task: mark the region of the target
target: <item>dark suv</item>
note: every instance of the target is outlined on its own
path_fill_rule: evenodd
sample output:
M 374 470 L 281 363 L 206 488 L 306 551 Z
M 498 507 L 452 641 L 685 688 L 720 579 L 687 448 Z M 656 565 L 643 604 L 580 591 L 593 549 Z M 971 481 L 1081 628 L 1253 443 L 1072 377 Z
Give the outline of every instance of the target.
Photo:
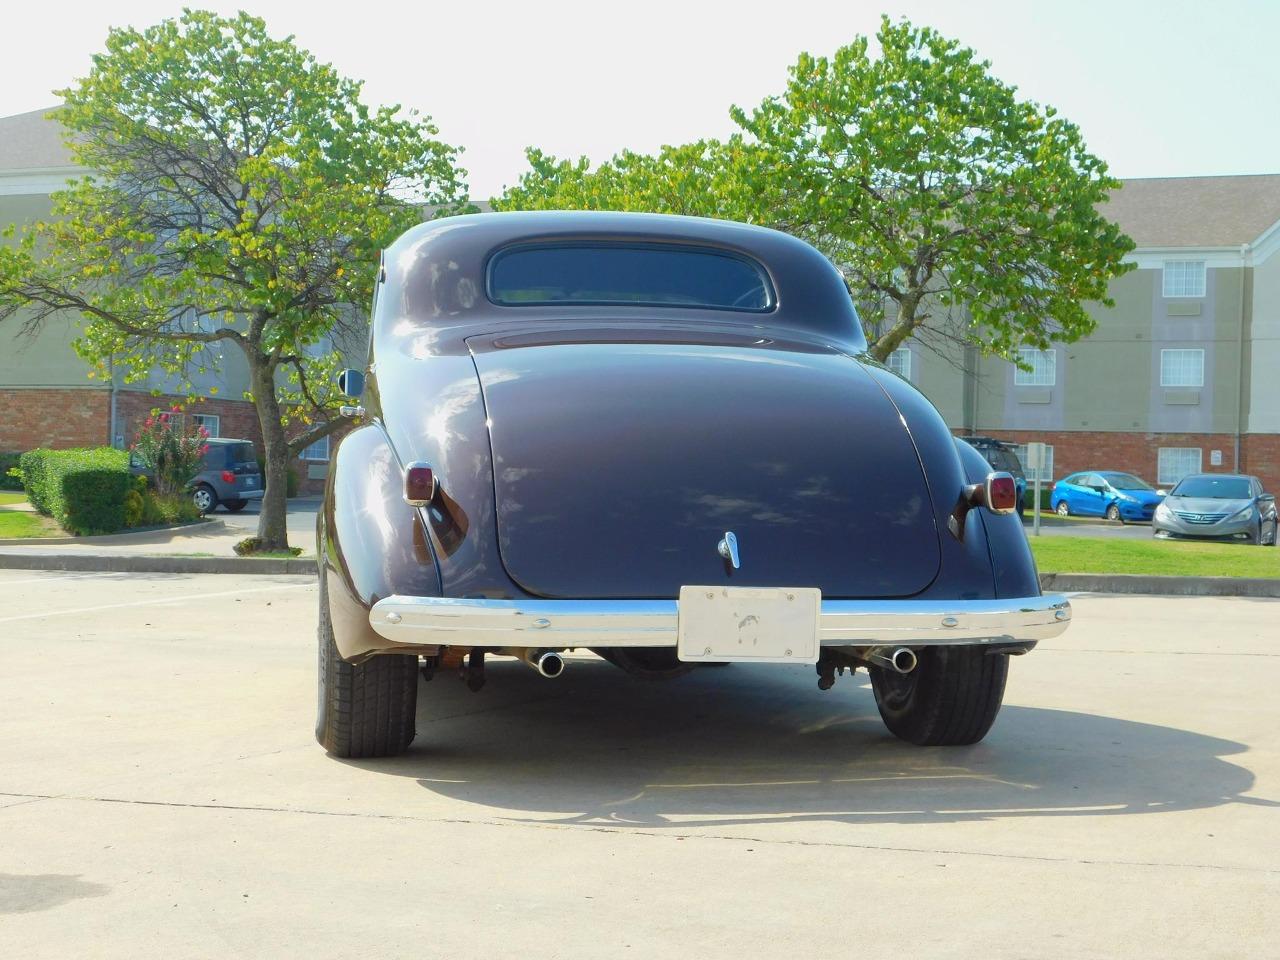
M 220 504 L 232 513 L 242 510 L 249 500 L 261 499 L 263 495 L 263 483 L 254 445 L 250 440 L 210 438 L 200 471 L 188 484 L 193 501 L 201 513 L 210 513 Z M 130 470 L 136 474 L 149 476 L 150 472 L 134 454 L 130 455 Z
M 1022 517 L 1025 509 L 1025 493 L 1027 485 L 1025 472 L 1016 452 L 1017 444 L 984 436 L 964 436 L 960 438 L 978 450 L 995 470 L 1007 472 L 1014 476 L 1017 490 L 1017 514 Z

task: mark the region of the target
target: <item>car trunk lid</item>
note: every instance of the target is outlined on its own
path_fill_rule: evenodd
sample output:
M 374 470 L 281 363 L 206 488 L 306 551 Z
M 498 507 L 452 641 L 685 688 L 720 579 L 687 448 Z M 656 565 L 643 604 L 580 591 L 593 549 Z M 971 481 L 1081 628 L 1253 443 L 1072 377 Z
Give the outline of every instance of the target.
M 482 386 L 492 447 L 500 553 L 507 572 L 533 595 L 574 598 L 658 598 L 675 596 L 683 584 L 817 586 L 827 597 L 899 597 L 921 592 L 935 577 L 939 566 L 938 536 L 927 482 L 911 438 L 897 410 L 858 362 L 832 349 L 756 338 L 731 342 L 604 342 L 567 338 L 469 341 Z M 727 530 L 737 536 L 742 566 L 734 571 L 716 549 Z

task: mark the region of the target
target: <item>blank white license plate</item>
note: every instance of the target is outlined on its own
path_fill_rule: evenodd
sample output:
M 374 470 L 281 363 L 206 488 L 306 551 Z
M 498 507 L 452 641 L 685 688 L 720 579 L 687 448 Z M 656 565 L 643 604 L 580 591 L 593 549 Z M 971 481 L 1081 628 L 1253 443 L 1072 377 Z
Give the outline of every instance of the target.
M 773 588 L 685 586 L 680 590 L 678 608 L 678 656 L 681 661 L 746 662 L 816 662 L 819 655 L 819 626 L 821 591 L 815 588 Z
M 244 478 L 244 486 L 247 488 L 252 488 L 257 486 L 257 481 L 253 478 Z

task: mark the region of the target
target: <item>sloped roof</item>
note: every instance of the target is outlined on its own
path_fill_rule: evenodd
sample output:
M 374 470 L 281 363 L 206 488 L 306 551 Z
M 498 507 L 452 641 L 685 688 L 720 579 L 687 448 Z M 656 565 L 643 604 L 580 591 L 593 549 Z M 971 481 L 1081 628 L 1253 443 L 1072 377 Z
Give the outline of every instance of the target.
M 1222 247 L 1251 243 L 1280 219 L 1280 174 L 1254 175 L 1132 179 L 1123 181 L 1123 188 L 1111 195 L 1110 202 L 1101 208 L 1103 215 L 1117 223 L 1140 247 Z
M 0 118 L 0 171 L 9 170 L 40 169 L 75 166 L 74 160 L 62 141 L 63 129 L 56 120 L 48 119 L 46 115 L 58 108 L 54 106 L 21 114 Z

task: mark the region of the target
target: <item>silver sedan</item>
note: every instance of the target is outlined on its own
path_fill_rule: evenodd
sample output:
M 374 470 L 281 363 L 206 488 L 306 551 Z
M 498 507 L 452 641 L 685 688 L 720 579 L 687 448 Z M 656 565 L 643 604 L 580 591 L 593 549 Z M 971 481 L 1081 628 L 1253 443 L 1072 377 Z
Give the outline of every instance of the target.
M 1277 542 L 1277 509 L 1274 495 L 1264 493 L 1260 480 L 1254 476 L 1225 474 L 1195 474 L 1183 478 L 1156 509 L 1152 521 L 1153 535 L 1158 538 L 1189 538 L 1247 542 L 1255 544 L 1275 546 Z

